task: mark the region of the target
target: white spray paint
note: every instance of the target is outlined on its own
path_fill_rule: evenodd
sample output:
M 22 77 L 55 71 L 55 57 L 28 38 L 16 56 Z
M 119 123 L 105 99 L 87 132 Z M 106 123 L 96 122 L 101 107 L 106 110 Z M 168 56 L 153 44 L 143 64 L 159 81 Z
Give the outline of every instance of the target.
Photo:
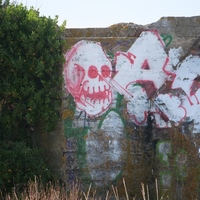
M 96 185 L 104 184 L 106 185 L 115 179 L 120 172 L 121 172 L 125 156 L 125 139 L 124 126 L 118 114 L 114 111 L 110 111 L 107 115 L 97 133 L 95 133 L 90 130 L 86 139 L 86 151 L 87 153 L 86 158 L 88 163 L 88 167 L 90 174 Z

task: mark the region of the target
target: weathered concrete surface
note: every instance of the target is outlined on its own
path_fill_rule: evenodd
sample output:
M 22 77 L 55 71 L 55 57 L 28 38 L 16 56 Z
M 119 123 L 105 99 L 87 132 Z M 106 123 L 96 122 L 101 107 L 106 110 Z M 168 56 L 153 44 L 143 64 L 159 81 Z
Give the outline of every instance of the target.
M 200 30 L 200 16 L 195 16 L 197 17 L 165 17 L 161 18 L 158 22 L 148 25 L 148 28 L 153 29 L 151 28 L 156 29 L 158 30 L 160 34 L 168 34 L 173 38 L 170 44 L 171 47 L 182 47 L 184 51 L 184 55 L 185 54 L 189 53 L 196 45 L 200 46 L 198 45 L 200 34 L 199 36 Z
M 32 136 L 33 137 L 32 139 L 35 145 L 40 147 L 42 150 L 42 155 L 45 160 L 46 163 L 47 161 L 49 165 L 54 172 L 58 179 L 63 180 L 61 179 L 65 180 L 64 175 L 65 177 L 65 167 L 63 167 L 63 163 L 65 163 L 65 159 L 64 158 L 63 153 L 65 149 L 66 141 L 65 142 L 66 139 L 64 135 L 63 123 L 61 119 L 60 121 L 52 132 L 48 133 L 44 130 L 42 124 L 37 129 Z
M 85 29 L 66 29 L 64 36 L 67 42 L 66 51 L 72 48 L 66 55 L 66 63 L 64 67 L 65 87 L 63 97 L 62 115 L 65 139 L 63 153 L 65 162 L 62 168 L 65 172 L 66 183 L 72 183 L 77 177 L 85 188 L 91 183 L 101 191 L 106 191 L 112 184 L 118 187 L 119 194 L 124 196 L 123 177 L 126 181 L 127 189 L 131 198 L 137 194 L 137 198 L 141 199 L 141 181 L 150 187 L 150 199 L 156 199 L 156 193 L 155 184 L 157 179 L 159 187 L 159 194 L 165 199 L 200 199 L 199 185 L 200 162 L 199 157 L 200 139 L 199 128 L 200 116 L 195 110 L 199 111 L 199 86 L 200 64 L 199 60 L 200 50 L 200 16 L 186 18 L 182 17 L 164 17 L 154 23 L 144 26 L 137 25 L 133 23 L 113 25 L 107 28 Z M 101 106 L 101 97 L 105 98 L 108 91 L 101 95 L 102 88 L 109 88 L 112 95 L 112 101 L 108 101 L 108 106 L 102 105 L 102 112 L 95 114 L 95 108 Z M 100 89 L 94 96 L 89 87 Z M 81 88 L 87 83 L 88 91 L 84 92 Z M 103 82 L 93 80 L 98 76 L 102 78 Z M 96 42 L 100 42 L 105 54 L 99 47 Z M 137 67 L 141 63 L 137 71 L 130 71 Z M 92 42 L 78 42 L 83 40 L 88 40 Z M 129 65 L 134 67 L 128 69 Z M 91 100 L 90 105 L 87 99 Z M 138 61 L 137 58 L 144 59 Z M 90 69 L 88 64 L 92 65 Z

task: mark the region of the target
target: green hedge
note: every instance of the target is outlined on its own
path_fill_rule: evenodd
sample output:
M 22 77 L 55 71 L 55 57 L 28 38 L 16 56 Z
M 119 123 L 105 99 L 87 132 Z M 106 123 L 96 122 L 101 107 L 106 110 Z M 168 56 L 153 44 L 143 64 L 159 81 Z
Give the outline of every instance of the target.
M 40 155 L 40 151 L 31 143 L 31 138 L 41 130 L 47 132 L 52 130 L 59 119 L 60 115 L 59 111 L 61 103 L 62 79 L 62 66 L 64 61 L 63 50 L 65 44 L 63 36 L 65 28 L 65 23 L 61 26 L 57 25 L 57 18 L 53 19 L 44 16 L 40 16 L 39 12 L 33 8 L 29 9 L 21 4 L 11 4 L 7 1 L 3 3 L 0 1 L 0 190 L 10 190 L 13 185 L 22 185 L 31 178 L 35 176 L 41 176 L 42 179 L 47 181 L 53 177 L 48 167 L 43 159 Z
M 40 177 L 41 177 L 41 181 L 46 184 L 49 181 L 56 179 L 56 175 L 53 175 L 52 171 L 49 168 L 43 159 L 42 159 L 40 150 L 37 148 L 31 148 L 27 146 L 24 142 L 17 142 L 8 141 L 4 142 L 0 142 L 1 147 L 0 150 L 0 191 L 5 192 L 11 192 L 13 186 L 17 190 L 24 189 L 22 188 L 26 185 L 29 180 L 34 180 L 35 176 L 39 178 Z
M 53 19 L 42 16 L 39 15 L 39 11 L 37 11 L 32 8 L 29 10 L 21 4 L 20 5 L 10 4 L 3 7 L 1 2 L 0 13 L 0 95 L 0 124 L 1 138 L 9 135 L 13 138 L 22 131 L 34 130 L 38 126 L 38 122 L 43 125 L 44 129 L 48 131 L 53 129 L 56 121 L 58 120 L 59 112 L 62 75 L 62 66 L 64 59 L 62 52 L 63 51 L 64 41 L 62 38 L 64 29 L 64 24 L 60 28 L 57 24 L 57 18 Z

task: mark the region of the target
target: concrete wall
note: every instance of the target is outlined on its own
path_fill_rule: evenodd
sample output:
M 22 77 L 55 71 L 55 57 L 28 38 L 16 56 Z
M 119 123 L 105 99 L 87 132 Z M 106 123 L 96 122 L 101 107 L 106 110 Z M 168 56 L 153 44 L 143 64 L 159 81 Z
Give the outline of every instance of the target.
M 145 26 L 133 24 L 118 24 L 107 28 L 97 29 L 67 29 L 65 35 L 67 42 L 65 57 L 66 61 L 63 68 L 64 86 L 62 117 L 66 141 L 63 152 L 65 160 L 64 169 L 67 183 L 73 182 L 77 178 L 81 181 L 82 185 L 87 187 L 90 183 L 100 191 L 105 191 L 112 185 L 117 186 L 120 195 L 124 196 L 123 177 L 126 182 L 128 192 L 131 197 L 137 196 L 139 200 L 141 196 L 141 182 L 149 186 L 151 199 L 156 199 L 155 183 L 158 181 L 160 196 L 164 195 L 164 199 L 200 199 L 199 182 L 200 164 L 199 160 L 200 144 L 200 89 L 200 17 L 182 18 L 161 18 L 158 22 Z

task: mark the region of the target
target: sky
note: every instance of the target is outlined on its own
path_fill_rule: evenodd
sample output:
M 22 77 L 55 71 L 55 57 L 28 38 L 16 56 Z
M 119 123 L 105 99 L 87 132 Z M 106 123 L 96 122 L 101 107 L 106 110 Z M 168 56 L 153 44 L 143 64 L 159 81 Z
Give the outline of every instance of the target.
M 59 18 L 58 24 L 61 25 L 65 19 L 66 21 L 66 28 L 90 28 L 107 27 L 119 23 L 133 23 L 142 25 L 146 25 L 158 21 L 162 17 L 183 17 L 200 16 L 200 0 L 166 0 L 168 1 L 160 0 L 10 0 L 10 2 L 14 2 L 21 3 L 25 6 L 29 7 L 32 6 L 39 11 L 41 16 L 44 16 L 54 18 L 57 14 Z

